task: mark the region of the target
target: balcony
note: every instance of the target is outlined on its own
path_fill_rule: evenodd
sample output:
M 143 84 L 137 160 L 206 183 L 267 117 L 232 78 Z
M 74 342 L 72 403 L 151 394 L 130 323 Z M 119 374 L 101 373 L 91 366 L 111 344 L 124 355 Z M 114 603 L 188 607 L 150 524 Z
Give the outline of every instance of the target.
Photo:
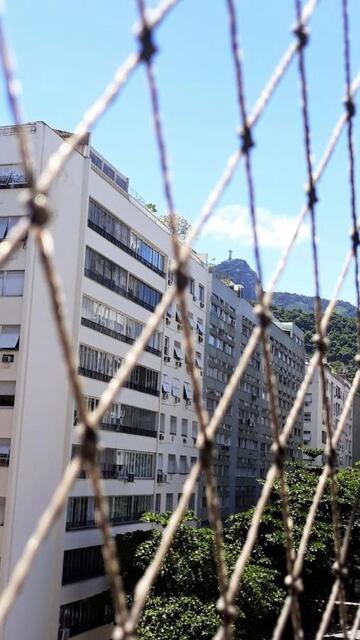
M 99 323 L 93 321 L 83 317 L 82 316 L 81 321 L 82 325 L 104 334 L 109 336 L 115 339 L 123 342 L 129 344 L 133 344 L 135 341 L 135 339 L 128 336 L 115 331 Z M 144 349 L 156 356 L 161 356 L 161 351 L 149 346 Z
M 137 427 L 128 425 L 121 424 L 121 419 L 115 421 L 109 422 L 102 422 L 100 425 L 100 429 L 106 431 L 110 431 L 118 433 L 125 433 L 129 434 L 149 437 L 156 438 L 157 434 L 156 429 L 152 430 L 141 427 Z
M 143 264 L 161 277 L 165 278 L 165 273 L 159 269 L 150 262 L 141 256 L 135 251 L 128 246 L 100 227 L 90 220 L 88 220 L 88 227 L 90 228 L 113 244 Z
M 91 370 L 83 367 L 78 367 L 78 373 L 86 377 L 99 380 L 105 382 L 109 382 L 112 380 L 112 376 L 105 374 L 101 372 Z M 124 383 L 124 387 L 144 393 L 156 396 L 159 396 L 159 390 L 150 387 L 146 387 L 138 383 L 135 383 L 129 380 Z
M 89 269 L 85 268 L 84 271 L 85 276 L 86 276 L 118 294 L 130 300 L 149 311 L 154 311 L 155 306 L 148 303 L 135 296 L 132 291 L 129 291 L 117 285 L 110 279 L 100 275 L 93 271 Z

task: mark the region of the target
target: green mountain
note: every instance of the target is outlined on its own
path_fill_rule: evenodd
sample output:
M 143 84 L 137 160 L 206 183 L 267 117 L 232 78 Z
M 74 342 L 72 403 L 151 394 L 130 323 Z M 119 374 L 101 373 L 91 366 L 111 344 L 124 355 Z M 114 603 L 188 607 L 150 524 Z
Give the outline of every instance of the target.
M 273 301 L 275 305 L 288 309 L 295 309 L 300 310 L 306 313 L 312 313 L 314 308 L 314 296 L 307 296 L 294 293 L 282 292 L 275 292 L 273 296 Z M 357 311 L 355 306 L 348 302 L 339 299 L 336 305 L 336 313 L 342 316 L 356 318 Z M 324 311 L 329 302 L 327 299 L 322 299 L 322 308 Z
M 338 312 L 333 315 L 329 325 L 328 335 L 329 341 L 329 346 L 327 354 L 327 360 L 332 369 L 348 378 L 350 380 L 354 377 L 356 370 L 354 359 L 357 350 L 356 321 L 354 317 L 349 317 L 345 315 L 340 315 Z M 284 308 L 274 305 L 273 308 L 274 314 L 280 321 L 293 321 L 301 328 L 305 335 L 305 344 L 306 352 L 310 357 L 313 352 L 314 348 L 312 341 L 312 337 L 315 332 L 314 319 L 314 314 L 305 312 L 300 309 L 294 309 Z

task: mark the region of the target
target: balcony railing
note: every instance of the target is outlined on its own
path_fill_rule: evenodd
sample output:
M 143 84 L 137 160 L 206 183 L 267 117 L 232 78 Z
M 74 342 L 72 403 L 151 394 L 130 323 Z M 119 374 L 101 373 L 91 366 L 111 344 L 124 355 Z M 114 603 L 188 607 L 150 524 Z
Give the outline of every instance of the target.
M 122 516 L 113 516 L 109 517 L 109 523 L 114 526 L 125 524 L 130 524 L 134 522 L 138 522 L 143 512 L 143 511 L 131 514 L 127 514 Z M 88 520 L 84 520 L 70 521 L 66 522 L 66 531 L 82 530 L 87 529 L 95 528 L 98 526 L 93 518 Z
M 90 378 L 100 380 L 106 382 L 111 382 L 112 376 L 103 373 L 79 366 L 78 371 L 79 374 Z M 124 383 L 124 387 L 144 393 L 152 395 L 159 396 L 159 390 L 149 387 L 144 386 L 129 380 Z
M 125 433 L 129 434 L 149 437 L 156 438 L 157 434 L 156 429 L 151 430 L 143 427 L 138 427 L 127 425 L 123 425 L 119 419 L 115 422 L 102 422 L 100 425 L 100 429 L 119 433 Z
M 128 344 L 133 344 L 135 341 L 135 339 L 128 336 L 120 333 L 101 324 L 93 321 L 83 317 L 81 319 L 81 324 L 113 338 L 120 341 L 124 342 Z M 146 346 L 145 350 L 157 356 L 161 357 L 161 351 L 149 346 Z
M 150 311 L 154 311 L 155 306 L 148 303 L 135 296 L 132 292 L 125 289 L 117 285 L 110 279 L 100 275 L 89 269 L 85 268 L 84 270 L 85 276 L 86 276 L 102 285 L 111 290 L 126 298 L 131 300 L 137 304 Z
M 9 466 L 10 457 L 10 453 L 0 453 L 0 466 L 6 467 Z
M 95 231 L 97 233 L 105 238 L 110 242 L 137 260 L 162 277 L 165 278 L 165 273 L 150 262 L 141 256 L 135 251 L 128 246 L 100 227 L 92 221 L 88 219 L 88 227 Z

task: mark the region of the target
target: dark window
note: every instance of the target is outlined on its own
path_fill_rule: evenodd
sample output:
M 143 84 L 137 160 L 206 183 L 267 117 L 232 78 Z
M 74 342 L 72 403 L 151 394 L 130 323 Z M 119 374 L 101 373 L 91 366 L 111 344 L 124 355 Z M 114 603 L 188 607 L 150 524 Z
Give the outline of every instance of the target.
M 64 551 L 62 582 L 63 585 L 88 579 L 103 575 L 104 575 L 104 566 L 101 545 L 96 546 L 86 547 L 68 550 Z
M 109 590 L 96 595 L 60 606 L 59 615 L 59 637 L 61 637 L 61 630 L 65 629 L 69 629 L 69 637 L 71 637 L 97 627 L 113 622 L 114 618 L 113 609 Z

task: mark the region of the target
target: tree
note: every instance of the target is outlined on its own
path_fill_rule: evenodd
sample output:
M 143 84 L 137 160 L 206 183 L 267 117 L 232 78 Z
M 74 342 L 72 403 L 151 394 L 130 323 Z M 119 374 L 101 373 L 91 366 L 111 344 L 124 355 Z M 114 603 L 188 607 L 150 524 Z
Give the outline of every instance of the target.
M 213 533 L 208 527 L 193 527 L 194 514 L 190 512 L 179 527 L 161 570 L 153 586 L 140 623 L 139 640 L 211 639 L 220 621 L 220 614 L 215 610 L 219 595 L 213 545 Z M 242 577 L 241 588 L 236 600 L 237 616 L 234 625 L 234 640 L 267 640 L 271 635 L 286 594 L 284 579 L 286 572 L 286 561 L 279 484 L 275 483 L 270 502 L 265 509 L 260 525 L 256 545 Z M 300 599 L 305 636 L 313 638 L 335 578 L 333 572 L 334 554 L 331 497 L 328 487 L 319 506 L 305 556 L 303 571 L 304 590 Z M 117 537 L 124 574 L 124 585 L 131 599 L 136 580 L 141 576 L 156 552 L 163 528 L 168 522 L 170 513 L 162 514 L 145 514 L 144 519 L 155 526 L 150 532 L 139 531 Z M 289 506 L 294 525 L 293 530 L 294 546 L 298 548 L 306 518 L 322 469 L 312 463 L 296 462 L 287 465 L 286 473 L 289 490 Z M 225 557 L 230 573 L 233 569 L 246 538 L 253 513 L 251 509 L 228 517 L 224 527 Z M 342 536 L 347 525 L 356 493 L 360 490 L 360 465 L 337 471 L 339 509 Z M 349 549 L 349 564 L 350 570 L 346 591 L 348 600 L 357 598 L 354 588 L 355 580 L 360 578 L 360 514 L 356 516 Z
M 178 236 L 181 241 L 184 241 L 191 228 L 191 224 L 183 217 L 175 213 L 176 231 Z M 170 230 L 173 234 L 173 230 L 171 222 L 171 218 L 170 214 L 166 214 L 158 217 Z

